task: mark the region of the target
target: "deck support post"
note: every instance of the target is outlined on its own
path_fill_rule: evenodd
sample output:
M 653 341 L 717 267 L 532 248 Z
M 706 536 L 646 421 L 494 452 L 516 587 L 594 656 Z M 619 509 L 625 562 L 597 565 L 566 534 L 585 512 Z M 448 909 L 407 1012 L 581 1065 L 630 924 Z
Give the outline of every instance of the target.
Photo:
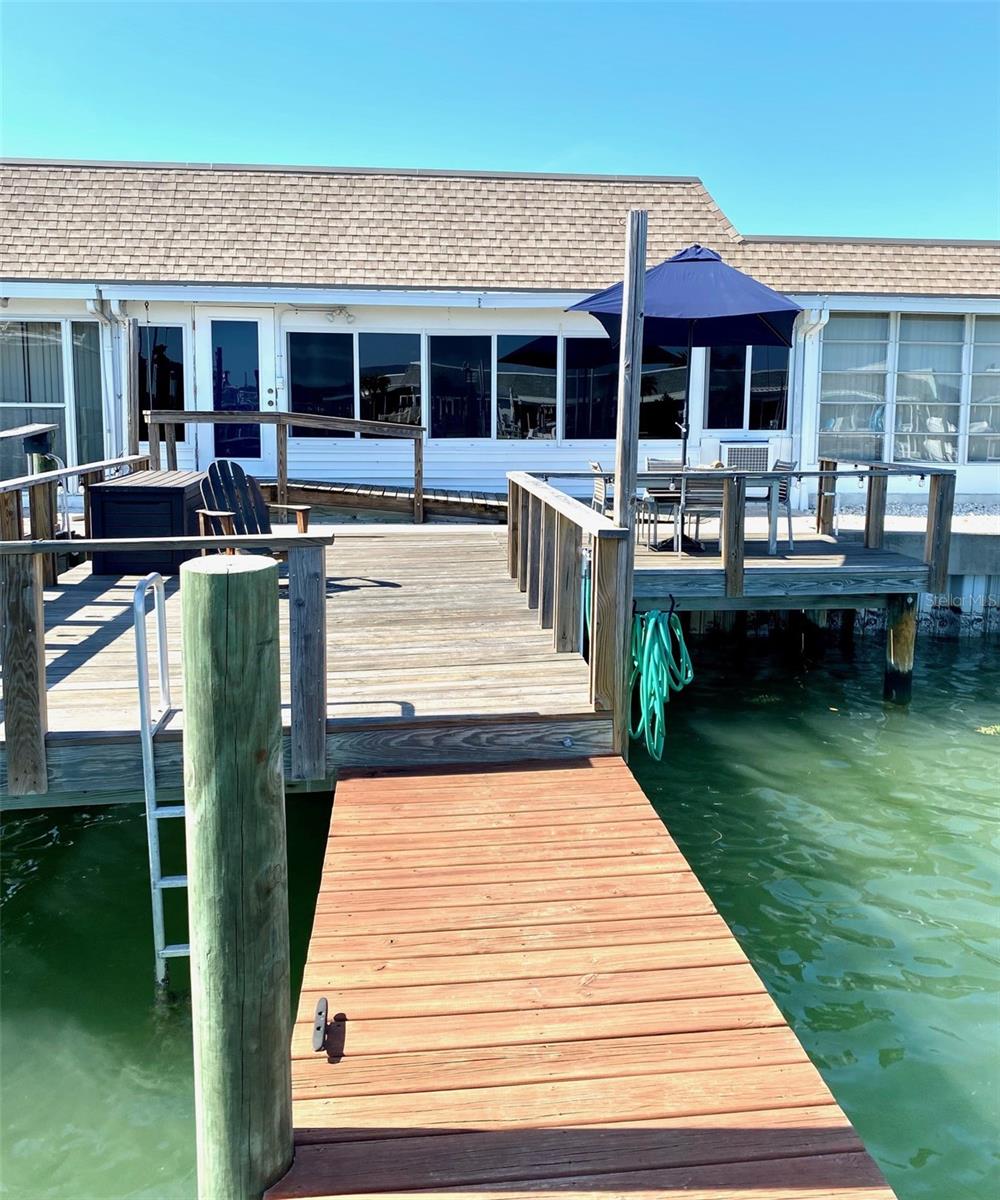
M 536 609 L 539 604 L 539 580 L 542 501 L 535 495 L 531 493 L 529 500 L 527 550 L 527 601 L 529 609 Z
M 539 625 L 545 630 L 553 627 L 555 576 L 556 523 L 557 514 L 549 505 L 543 505 L 540 545 Z
M 648 212 L 634 208 L 628 212 L 627 221 L 622 300 L 613 516 L 616 525 L 627 530 L 626 543 L 615 551 L 615 615 L 618 644 L 614 655 L 615 675 L 610 707 L 613 715 L 614 749 L 628 760 L 628 726 L 627 667 L 632 625 L 636 491 L 640 413 Z
M 325 615 L 326 595 L 325 551 L 322 546 L 291 548 L 288 553 L 291 720 L 291 780 L 321 780 L 326 777 L 327 676 Z
M 414 522 L 421 525 L 424 521 L 423 457 L 424 453 L 423 433 L 419 433 L 413 440 L 414 474 Z
M 177 458 L 177 429 L 176 424 L 169 423 L 164 426 L 164 435 L 167 471 L 175 471 L 178 469 Z
M 284 422 L 279 422 L 276 428 L 276 502 L 280 505 L 288 505 L 288 424 Z
M 182 565 L 182 650 L 184 662 L 184 763 L 198 1186 L 199 1200 L 255 1200 L 288 1169 L 293 1156 L 289 1039 L 291 1030 L 286 837 L 282 774 L 277 562 L 260 556 L 215 556 L 190 560 Z
M 581 588 L 581 532 L 578 526 L 568 518 L 560 514 L 556 518 L 555 585 L 553 619 L 554 647 L 557 652 L 577 652 L 580 648 Z
M 508 540 L 508 571 L 511 579 L 517 579 L 518 572 L 520 521 L 519 486 L 512 480 L 508 480 L 508 501 L 507 518 Z
M 159 423 L 148 419 L 147 413 L 148 429 L 148 442 L 150 465 L 151 470 L 158 471 L 161 469 L 160 432 L 160 427 Z
M 816 527 L 818 534 L 826 536 L 832 536 L 834 529 L 834 523 L 837 479 L 820 477 L 817 482 L 817 496 Z M 835 472 L 837 464 L 835 460 L 820 458 L 818 463 L 819 471 L 824 472 Z
M 626 643 L 621 634 L 623 625 L 630 625 L 631 613 L 623 611 L 622 602 L 632 551 L 632 542 L 625 538 L 602 536 L 594 539 L 590 657 L 591 698 L 596 710 L 612 712 L 614 752 L 627 758 L 628 745 L 626 679 Z
M 746 488 L 745 478 L 741 476 L 729 476 L 723 480 L 723 505 L 720 526 L 720 545 L 725 577 L 725 596 L 730 597 L 742 597 L 744 590 L 744 535 Z
M 883 548 L 888 485 L 888 476 L 873 474 L 868 477 L 864 535 L 864 544 L 867 549 L 879 550 Z
M 933 595 L 941 595 L 947 591 L 948 572 L 950 549 L 951 526 L 956 484 L 955 473 L 932 474 L 930 479 L 928 503 L 928 517 L 925 540 L 924 560 L 928 567 L 928 591 Z
M 28 488 L 29 515 L 32 540 L 50 540 L 55 538 L 55 507 L 56 485 L 52 483 L 40 483 Z M 57 561 L 55 554 L 42 555 L 42 577 L 44 586 L 55 586 L 58 578 Z
M 518 590 L 523 593 L 527 591 L 527 578 L 530 520 L 530 494 L 525 488 L 520 488 L 518 500 L 518 543 L 517 576 Z
M 0 562 L 0 583 L 3 595 L 2 662 L 4 688 L 7 774 L 7 793 L 12 796 L 47 794 L 48 786 L 45 735 L 47 731 L 47 708 L 44 641 L 43 584 L 43 554 L 4 555 Z M 19 502 L 20 493 L 12 493 Z
M 913 594 L 890 594 L 887 599 L 886 628 L 886 650 L 883 699 L 899 704 L 909 704 L 912 693 L 912 677 L 917 621 L 917 597 Z

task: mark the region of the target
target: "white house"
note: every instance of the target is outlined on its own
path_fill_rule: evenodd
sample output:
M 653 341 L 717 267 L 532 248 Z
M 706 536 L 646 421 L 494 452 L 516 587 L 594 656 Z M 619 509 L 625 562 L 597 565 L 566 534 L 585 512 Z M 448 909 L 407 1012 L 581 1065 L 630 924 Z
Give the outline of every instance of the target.
M 749 236 L 735 230 L 697 178 L 676 178 L 9 160 L 0 165 L 0 428 L 53 419 L 60 425 L 57 453 L 73 464 L 115 455 L 127 448 L 129 413 L 152 407 L 203 410 L 260 407 L 422 423 L 426 428 L 425 469 L 428 483 L 499 490 L 509 469 L 583 469 L 594 459 L 611 464 L 615 423 L 616 355 L 595 320 L 565 307 L 622 276 L 624 214 L 631 206 L 649 209 L 649 264 L 698 241 L 804 307 L 790 353 L 767 348 L 696 350 L 689 365 L 683 347 L 646 347 L 640 455 L 678 456 L 678 417 L 688 368 L 692 385 L 690 461 L 715 461 L 740 443 L 809 468 L 822 456 L 913 464 L 915 477 L 892 481 L 897 492 L 917 487 L 920 465 L 954 465 L 963 497 L 1000 497 L 1000 242 Z M 413 459 L 407 441 L 322 436 L 292 428 L 289 473 L 299 479 L 408 483 Z M 179 448 L 180 465 L 205 466 L 215 455 L 238 458 L 260 475 L 274 474 L 274 428 L 190 426 Z M 23 472 L 19 445 L 0 440 L 0 475 Z M 138 350 L 138 396 L 129 397 L 129 337 Z

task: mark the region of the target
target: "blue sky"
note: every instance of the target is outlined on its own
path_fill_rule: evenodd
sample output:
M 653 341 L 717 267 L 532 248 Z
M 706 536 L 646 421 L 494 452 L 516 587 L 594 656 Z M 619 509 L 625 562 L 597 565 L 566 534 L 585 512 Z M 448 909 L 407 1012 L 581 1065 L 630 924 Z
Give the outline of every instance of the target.
M 1000 234 L 1000 5 L 961 0 L 935 2 L 631 3 L 308 3 L 58 3 L 0 0 L 0 152 L 11 156 L 290 163 L 645 174 L 699 175 L 738 229 L 758 233 L 989 238 Z

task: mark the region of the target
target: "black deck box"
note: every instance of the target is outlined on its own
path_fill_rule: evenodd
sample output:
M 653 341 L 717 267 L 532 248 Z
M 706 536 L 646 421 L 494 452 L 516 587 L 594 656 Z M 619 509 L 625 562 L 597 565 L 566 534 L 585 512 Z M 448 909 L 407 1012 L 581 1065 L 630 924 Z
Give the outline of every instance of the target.
M 92 533 L 95 538 L 171 537 L 198 534 L 197 510 L 203 506 L 200 489 L 203 471 L 141 471 L 93 485 L 90 489 Z M 162 550 L 148 551 L 121 550 L 94 554 L 93 572 L 97 575 L 143 574 L 154 571 L 164 574 L 178 574 L 182 562 L 198 554 L 197 550 L 175 551 Z

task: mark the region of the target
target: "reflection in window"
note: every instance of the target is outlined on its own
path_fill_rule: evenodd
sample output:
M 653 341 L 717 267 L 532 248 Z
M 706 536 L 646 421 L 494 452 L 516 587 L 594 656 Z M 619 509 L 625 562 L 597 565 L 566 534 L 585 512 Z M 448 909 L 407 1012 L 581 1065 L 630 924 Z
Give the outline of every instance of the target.
M 650 439 L 680 439 L 685 393 L 687 383 L 687 349 L 644 344 L 641 378 L 641 393 L 639 437 Z
M 436 438 L 488 438 L 490 434 L 492 351 L 491 336 L 436 336 L 429 337 L 430 379 L 430 436 Z
M 896 389 L 894 459 L 901 462 L 957 462 L 964 327 L 964 317 L 902 314 L 900 318 Z
M 976 316 L 974 325 L 971 391 L 971 406 L 968 431 L 968 462 L 1000 462 L 1000 317 Z
M 613 440 L 616 435 L 616 423 L 619 355 L 618 349 L 608 338 L 567 338 L 565 344 L 565 439 L 590 439 Z
M 64 423 L 65 417 L 62 364 L 61 326 L 59 322 L 46 322 L 2 320 L 0 324 L 0 428 L 7 430 L 34 423 L 58 424 L 52 440 L 53 452 L 64 460 L 66 455 Z M 27 466 L 21 439 L 0 439 L 0 474 L 5 479 L 26 474 Z
M 175 411 L 183 411 L 184 402 L 183 330 L 179 327 L 139 325 L 138 353 L 139 440 L 148 440 L 148 427 L 143 412 L 153 409 Z M 177 440 L 184 440 L 186 427 L 182 424 L 175 427 Z
M 747 429 L 752 430 L 784 430 L 787 425 L 787 406 L 789 350 L 784 347 L 753 346 L 751 353 L 751 366 L 749 388 L 749 405 Z
M 100 333 L 98 323 L 91 321 L 71 323 L 74 396 L 78 463 L 96 462 L 105 459 L 103 409 L 99 339 Z
M 420 334 L 362 333 L 359 338 L 360 419 L 417 425 L 421 423 Z
M 256 321 L 212 321 L 213 411 L 259 411 L 259 379 L 258 330 Z M 258 458 L 261 452 L 261 438 L 259 425 L 214 425 L 215 456 L 221 458 Z
M 497 437 L 503 439 L 554 439 L 556 430 L 556 338 L 499 335 L 497 349 Z
M 787 423 L 787 391 L 789 351 L 783 347 L 756 346 L 752 347 L 714 347 L 710 350 L 706 429 L 741 429 L 751 431 L 785 430 Z
M 354 387 L 353 334 L 310 332 L 294 332 L 288 334 L 289 352 L 289 408 L 293 412 L 348 418 L 354 418 Z M 295 437 L 353 437 L 350 432 L 337 432 L 303 426 L 291 426 L 291 435 Z
M 850 461 L 881 461 L 883 457 L 889 320 L 886 314 L 832 314 L 823 333 L 818 450 L 819 456 Z
M 708 397 L 706 427 L 710 429 L 742 429 L 744 425 L 744 416 L 746 347 L 717 346 L 710 350 L 708 381 Z

